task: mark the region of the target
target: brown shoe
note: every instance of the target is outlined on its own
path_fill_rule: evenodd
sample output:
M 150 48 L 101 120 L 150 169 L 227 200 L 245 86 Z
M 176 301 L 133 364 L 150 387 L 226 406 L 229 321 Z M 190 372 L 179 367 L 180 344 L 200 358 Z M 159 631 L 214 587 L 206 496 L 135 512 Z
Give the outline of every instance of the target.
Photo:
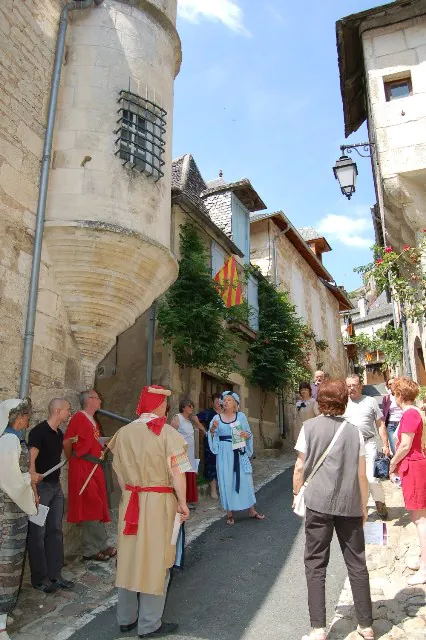
M 379 516 L 382 520 L 386 520 L 388 516 L 388 510 L 384 502 L 377 502 L 375 503 L 377 512 Z

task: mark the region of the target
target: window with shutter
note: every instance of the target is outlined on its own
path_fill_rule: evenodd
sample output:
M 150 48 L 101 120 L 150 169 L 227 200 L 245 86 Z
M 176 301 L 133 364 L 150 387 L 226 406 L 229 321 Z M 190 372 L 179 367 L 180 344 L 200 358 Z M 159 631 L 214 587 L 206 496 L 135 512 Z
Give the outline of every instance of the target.
M 218 272 L 224 265 L 226 260 L 226 255 L 224 251 L 216 241 L 212 240 L 211 245 L 211 260 L 212 276 L 214 277 Z
M 244 254 L 244 261 L 249 264 L 250 256 L 250 233 L 249 212 L 239 200 L 233 194 L 232 201 L 232 237 L 235 244 Z
M 259 331 L 259 315 L 258 292 L 258 280 L 250 276 L 247 283 L 247 293 L 248 303 L 250 307 L 249 326 L 254 331 Z

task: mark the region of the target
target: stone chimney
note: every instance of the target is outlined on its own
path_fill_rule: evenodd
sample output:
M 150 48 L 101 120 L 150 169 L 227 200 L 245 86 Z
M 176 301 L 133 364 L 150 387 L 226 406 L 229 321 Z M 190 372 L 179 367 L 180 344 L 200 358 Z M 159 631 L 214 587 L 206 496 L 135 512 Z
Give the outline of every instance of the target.
M 362 319 L 366 317 L 367 313 L 367 301 L 364 297 L 358 300 L 358 307 L 360 314 L 360 318 Z

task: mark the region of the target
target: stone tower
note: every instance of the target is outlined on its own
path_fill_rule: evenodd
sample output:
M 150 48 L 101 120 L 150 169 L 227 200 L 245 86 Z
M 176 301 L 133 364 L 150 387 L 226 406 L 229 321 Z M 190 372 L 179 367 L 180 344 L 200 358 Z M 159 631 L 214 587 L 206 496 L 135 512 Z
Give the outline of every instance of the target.
M 177 276 L 177 263 L 170 250 L 171 153 L 174 79 L 180 68 L 181 56 L 180 40 L 175 28 L 177 0 L 105 0 L 100 6 L 71 13 L 61 79 L 61 89 L 56 120 L 45 229 L 31 381 L 33 398 L 44 403 L 53 389 L 69 392 L 93 384 L 96 366 L 114 344 L 117 336 L 128 327 L 167 289 Z M 30 144 L 34 169 L 26 178 L 31 184 L 31 198 L 23 191 L 20 206 L 20 226 L 27 227 L 30 238 L 34 227 L 38 174 L 45 123 L 46 96 L 50 88 L 50 76 L 61 1 L 49 0 L 44 8 L 33 7 L 34 38 L 41 40 L 32 47 L 46 55 L 39 81 L 40 91 L 24 95 L 22 83 L 14 86 L 15 98 L 33 102 L 40 115 L 34 137 L 27 133 L 12 141 L 17 149 Z M 12 348 L 17 362 L 12 381 L 0 379 L 0 397 L 8 395 L 19 386 L 18 371 L 32 251 L 31 238 L 17 256 L 21 285 L 11 293 L 17 307 L 20 336 L 10 331 L 0 342 L 0 352 Z M 0 264 L 4 247 L 13 252 L 16 244 L 13 231 L 8 226 L 0 241 Z M 18 183 L 12 195 L 19 204 L 20 193 L 18 167 L 21 157 L 18 152 L 10 157 Z M 16 29 L 28 30 L 29 13 L 17 15 Z M 32 70 L 18 68 L 16 77 L 27 77 L 31 85 Z M 12 59 L 16 53 L 6 41 L 6 55 Z M 43 33 L 47 11 L 49 15 L 49 30 Z M 11 7 L 11 18 L 20 7 Z M 34 59 L 34 68 L 41 65 Z M 11 204 L 7 193 L 6 206 Z

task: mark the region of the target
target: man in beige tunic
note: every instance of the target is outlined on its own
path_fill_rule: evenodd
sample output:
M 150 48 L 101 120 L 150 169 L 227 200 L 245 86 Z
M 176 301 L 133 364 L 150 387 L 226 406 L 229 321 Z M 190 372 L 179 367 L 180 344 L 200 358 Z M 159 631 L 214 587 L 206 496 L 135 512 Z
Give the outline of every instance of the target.
M 137 410 L 138 419 L 120 429 L 107 445 L 114 455 L 113 466 L 123 493 L 119 511 L 118 547 L 116 583 L 118 590 L 117 618 L 122 633 L 138 627 L 139 638 L 154 638 L 169 635 L 177 630 L 178 624 L 162 622 L 170 570 L 174 563 L 176 555 L 176 546 L 171 544 L 174 521 L 178 512 L 182 523 L 190 516 L 186 501 L 186 485 L 185 472 L 190 470 L 190 463 L 186 452 L 187 446 L 183 437 L 172 427 L 166 423 L 167 397 L 172 393 L 158 386 L 150 386 L 143 389 Z

